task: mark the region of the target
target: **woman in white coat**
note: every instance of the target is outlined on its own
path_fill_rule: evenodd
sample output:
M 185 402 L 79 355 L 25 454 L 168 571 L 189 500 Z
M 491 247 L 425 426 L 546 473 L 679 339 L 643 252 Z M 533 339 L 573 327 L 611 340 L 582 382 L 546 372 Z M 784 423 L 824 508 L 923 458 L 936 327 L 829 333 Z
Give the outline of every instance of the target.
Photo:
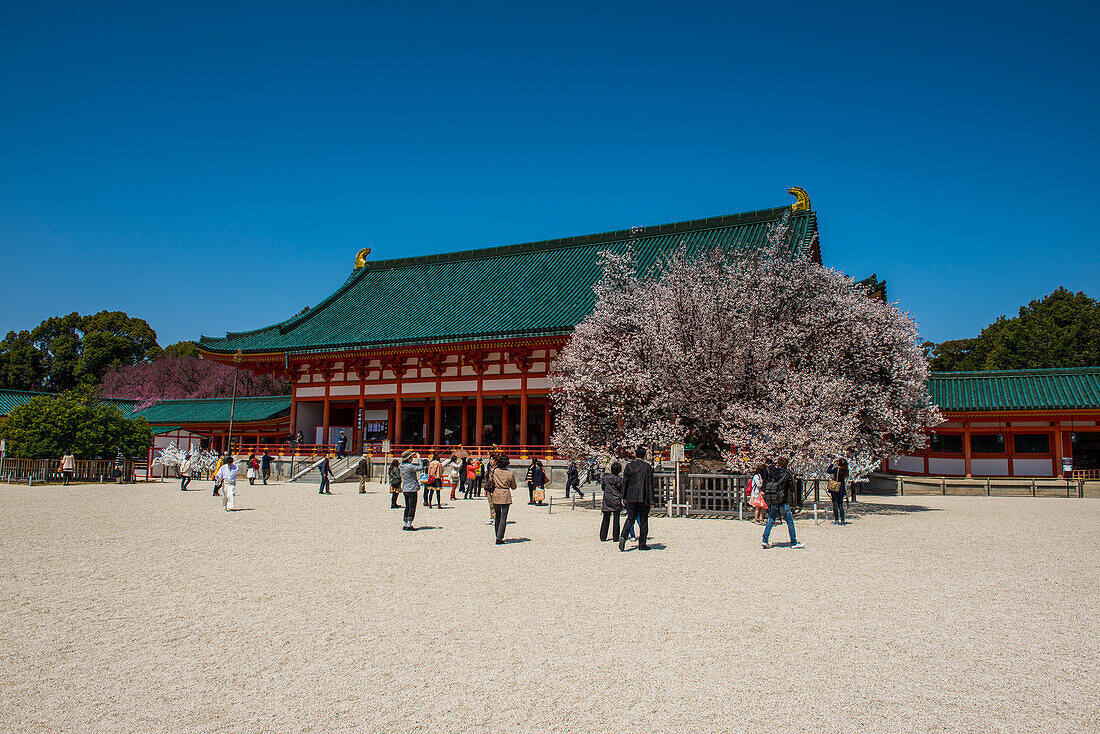
M 235 484 L 239 471 L 239 467 L 235 462 L 233 457 L 230 455 L 226 457 L 225 462 L 218 471 L 215 481 L 220 480 L 221 484 L 223 499 L 223 505 L 227 511 L 232 511 L 234 507 Z

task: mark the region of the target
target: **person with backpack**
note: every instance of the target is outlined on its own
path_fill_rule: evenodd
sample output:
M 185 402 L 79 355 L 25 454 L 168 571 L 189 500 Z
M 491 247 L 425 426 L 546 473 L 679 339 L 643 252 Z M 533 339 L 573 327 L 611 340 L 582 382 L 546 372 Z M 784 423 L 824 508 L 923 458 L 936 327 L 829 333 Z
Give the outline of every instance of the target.
M 795 492 L 794 478 L 788 467 L 788 458 L 780 456 L 776 461 L 775 466 L 768 471 L 764 486 L 764 499 L 768 508 L 768 520 L 765 527 L 761 546 L 765 549 L 770 548 L 769 537 L 776 520 L 782 515 L 788 526 L 791 548 L 803 548 L 804 544 L 797 541 L 790 501 Z
M 369 464 L 367 456 L 364 454 L 356 465 L 355 473 L 359 478 L 359 493 L 362 494 L 366 493 L 365 485 L 367 477 L 369 473 Z
M 400 507 L 397 502 L 398 496 L 401 492 L 402 488 L 402 479 L 399 467 L 399 460 L 395 458 L 391 463 L 388 470 L 388 477 L 391 493 L 391 509 L 399 509 Z

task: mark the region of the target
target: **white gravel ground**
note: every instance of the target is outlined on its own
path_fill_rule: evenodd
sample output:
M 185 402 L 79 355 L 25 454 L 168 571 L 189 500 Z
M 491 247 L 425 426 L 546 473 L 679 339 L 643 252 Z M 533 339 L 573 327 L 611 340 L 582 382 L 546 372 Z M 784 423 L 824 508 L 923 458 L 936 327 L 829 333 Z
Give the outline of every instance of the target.
M 237 512 L 225 513 L 205 482 L 183 494 L 172 484 L 32 488 L 0 485 L 0 732 L 627 732 L 852 731 L 1079 732 L 1100 730 L 1100 501 L 1079 499 L 908 497 L 861 501 L 846 528 L 798 520 L 804 550 L 760 549 L 760 528 L 746 521 L 654 518 L 651 525 L 655 551 L 622 553 L 597 538 L 599 514 L 589 510 L 554 512 L 515 504 L 508 545 L 492 545 L 484 500 L 450 503 L 444 510 L 417 510 L 422 531 L 408 534 L 377 484 L 365 497 L 345 483 L 323 498 L 304 485 L 240 486 Z M 786 528 L 777 528 L 772 541 L 786 542 Z

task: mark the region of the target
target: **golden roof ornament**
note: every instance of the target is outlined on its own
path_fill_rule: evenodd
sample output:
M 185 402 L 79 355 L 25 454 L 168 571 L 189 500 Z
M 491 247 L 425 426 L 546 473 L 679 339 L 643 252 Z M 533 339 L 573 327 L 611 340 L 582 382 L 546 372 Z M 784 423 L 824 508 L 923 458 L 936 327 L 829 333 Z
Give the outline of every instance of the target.
M 811 207 L 809 197 L 805 190 L 799 187 L 792 187 L 787 190 L 789 194 L 797 197 L 797 201 L 791 205 L 791 210 L 795 212 L 802 211 L 811 211 Z
M 355 260 L 355 269 L 357 270 L 365 267 L 367 256 L 371 253 L 371 248 L 362 248 L 357 254 Z

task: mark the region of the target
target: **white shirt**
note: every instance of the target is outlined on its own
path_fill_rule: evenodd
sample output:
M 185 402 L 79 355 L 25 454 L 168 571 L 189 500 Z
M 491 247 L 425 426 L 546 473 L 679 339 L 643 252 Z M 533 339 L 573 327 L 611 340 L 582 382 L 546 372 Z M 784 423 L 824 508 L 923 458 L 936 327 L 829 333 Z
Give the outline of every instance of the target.
M 761 474 L 755 474 L 752 478 L 751 482 L 752 496 L 754 497 L 758 497 L 762 491 L 763 487 L 763 480 Z
M 180 466 L 180 474 L 183 476 L 189 476 L 191 469 L 191 462 L 189 459 L 185 459 L 183 463 Z
M 218 471 L 217 476 L 223 483 L 234 484 L 239 472 L 239 467 L 237 463 L 230 465 L 223 465 Z

